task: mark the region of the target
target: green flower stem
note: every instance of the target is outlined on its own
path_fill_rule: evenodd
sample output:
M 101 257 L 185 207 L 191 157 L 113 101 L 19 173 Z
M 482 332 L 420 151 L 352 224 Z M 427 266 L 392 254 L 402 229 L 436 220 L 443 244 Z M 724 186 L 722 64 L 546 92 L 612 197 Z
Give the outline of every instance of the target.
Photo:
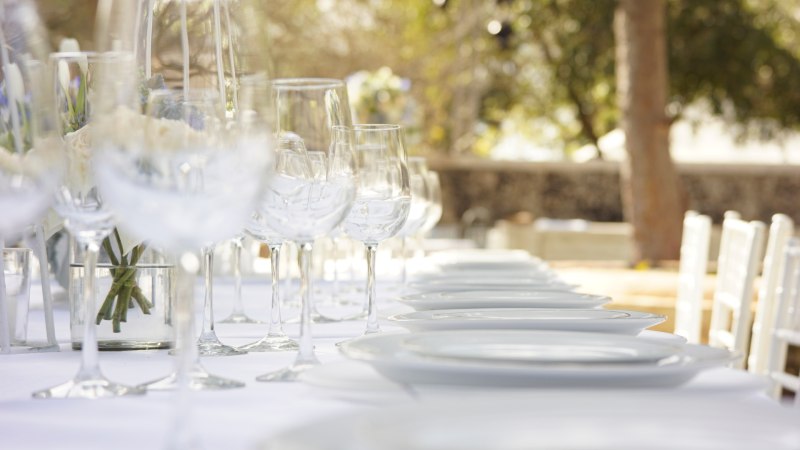
M 123 270 L 116 270 L 111 288 L 98 312 L 96 323 L 100 324 L 103 319 L 108 320 L 112 318 L 112 314 L 113 300 L 120 292 L 125 285 L 125 283 L 133 278 L 136 272 L 136 267 L 130 267 Z
M 150 313 L 150 309 L 153 305 L 142 293 L 140 288 L 137 286 L 133 289 L 132 296 L 136 302 L 139 306 L 143 313 L 149 315 Z
M 110 261 L 111 261 L 112 265 L 117 266 L 119 265 L 119 262 L 114 253 L 112 248 L 110 239 L 107 236 L 103 241 L 103 247 L 109 257 Z
M 97 314 L 96 323 L 100 324 L 103 320 L 111 320 L 113 332 L 117 333 L 121 331 L 121 323 L 127 321 L 128 310 L 133 308 L 136 303 L 144 314 L 150 314 L 153 305 L 146 297 L 138 285 L 135 276 L 137 272 L 136 265 L 148 247 L 144 243 L 134 246 L 132 250 L 126 253 L 123 247 L 121 237 L 117 229 L 112 232 L 114 241 L 112 244 L 111 236 L 105 238 L 102 245 L 109 258 L 110 262 L 116 267 L 110 270 L 113 279 L 112 285 Z M 118 254 L 114 250 L 114 243 L 119 250 Z

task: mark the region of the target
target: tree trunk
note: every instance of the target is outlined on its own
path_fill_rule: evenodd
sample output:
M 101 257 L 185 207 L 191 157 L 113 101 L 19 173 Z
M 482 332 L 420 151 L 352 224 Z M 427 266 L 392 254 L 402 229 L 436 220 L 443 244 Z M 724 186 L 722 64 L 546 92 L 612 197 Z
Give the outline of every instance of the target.
M 626 140 L 627 158 L 621 169 L 621 190 L 624 214 L 634 229 L 635 261 L 655 263 L 667 259 L 678 259 L 685 201 L 684 192 L 669 152 L 669 132 L 670 122 L 665 112 L 668 89 L 665 18 L 666 10 L 665 0 L 619 0 L 615 17 L 616 71 L 618 98 Z

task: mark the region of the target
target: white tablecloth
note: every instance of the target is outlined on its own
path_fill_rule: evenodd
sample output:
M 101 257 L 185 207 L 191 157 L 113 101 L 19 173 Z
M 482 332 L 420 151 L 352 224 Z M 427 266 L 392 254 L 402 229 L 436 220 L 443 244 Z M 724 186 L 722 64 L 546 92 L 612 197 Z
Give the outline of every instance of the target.
M 61 352 L 0 355 L 0 449 L 148 449 L 161 448 L 173 424 L 175 393 L 152 392 L 140 397 L 99 400 L 33 400 L 31 392 L 66 381 L 74 375 L 80 365 L 80 353 L 70 350 L 67 304 L 58 302 L 56 312 L 57 336 L 63 344 Z M 254 380 L 256 376 L 291 363 L 293 353 L 252 353 L 243 356 L 203 358 L 203 365 L 213 373 L 247 382 L 246 388 L 225 391 L 193 392 L 191 398 L 192 412 L 188 419 L 200 442 L 208 449 L 222 448 L 229 450 L 250 448 L 280 431 L 319 419 L 371 408 L 385 408 L 381 403 L 351 402 L 335 398 L 320 390 L 302 383 L 261 383 Z M 113 380 L 130 384 L 139 384 L 167 374 L 172 368 L 172 358 L 164 351 L 100 352 L 102 371 Z M 759 389 L 762 381 L 731 369 L 722 368 L 707 372 L 685 387 L 675 390 L 687 395 L 706 396 L 739 396 L 753 402 L 770 402 Z M 359 322 L 313 325 L 318 358 L 324 362 L 341 360 L 334 343 L 360 334 L 364 325 Z M 270 292 L 268 281 L 246 282 L 244 286 L 245 309 L 252 316 L 262 319 L 267 317 L 266 304 Z M 224 343 L 240 345 L 260 338 L 266 332 L 266 325 L 240 325 L 216 324 L 217 332 Z M 217 280 L 215 287 L 217 320 L 230 313 L 233 287 L 229 281 Z M 31 312 L 30 336 L 43 337 L 39 287 L 34 287 L 34 308 Z M 297 326 L 286 328 L 289 335 L 296 336 Z M 286 316 L 296 316 L 296 310 L 288 310 Z M 196 298 L 201 298 L 202 290 L 196 288 Z M 582 395 L 575 392 L 568 392 L 563 395 Z

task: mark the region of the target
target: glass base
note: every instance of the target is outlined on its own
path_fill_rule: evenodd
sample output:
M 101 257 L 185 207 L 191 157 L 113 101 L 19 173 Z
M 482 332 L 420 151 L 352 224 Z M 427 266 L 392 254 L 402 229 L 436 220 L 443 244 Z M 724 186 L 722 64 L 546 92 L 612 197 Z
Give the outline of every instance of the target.
M 289 382 L 296 381 L 300 374 L 320 364 L 314 356 L 313 359 L 305 361 L 296 361 L 289 366 L 257 377 L 256 380 L 260 382 Z
M 337 323 L 341 322 L 346 319 L 341 318 L 337 318 L 324 315 L 318 312 L 313 312 L 310 314 L 311 322 L 314 324 Z M 287 320 L 283 323 L 292 324 L 300 324 L 300 316 Z
M 288 351 L 295 351 L 299 349 L 298 343 L 284 335 L 276 335 L 274 336 L 267 336 L 255 342 L 238 347 L 239 350 L 243 350 L 249 352 L 265 352 Z
M 363 320 L 367 319 L 368 313 L 367 311 L 363 310 L 353 315 L 343 317 L 342 320 L 345 321 L 356 321 Z
M 195 364 L 188 375 L 188 383 L 189 389 L 197 391 L 206 390 L 221 390 L 239 388 L 245 387 L 245 383 L 235 380 L 225 378 L 210 374 L 199 364 Z M 157 391 L 177 390 L 179 386 L 177 371 L 167 376 L 138 386 L 143 389 Z
M 198 347 L 198 354 L 201 356 L 230 356 L 243 355 L 247 353 L 247 351 L 237 349 L 233 347 L 221 343 L 214 333 L 212 336 L 199 339 L 197 343 Z
M 264 322 L 259 320 L 250 318 L 250 317 L 243 313 L 232 313 L 232 314 L 216 323 L 233 324 L 263 324 Z
M 155 340 L 149 341 L 107 340 L 103 340 L 98 342 L 98 350 L 103 351 L 117 351 L 140 350 L 147 350 L 166 349 L 172 346 L 172 341 L 159 341 Z M 82 342 L 72 342 L 71 346 L 73 350 L 81 351 L 82 347 Z
M 4 354 L 37 353 L 40 352 L 59 352 L 61 347 L 57 344 L 49 344 L 42 342 L 35 343 L 29 342 L 14 342 L 10 348 L 9 352 Z M 1 351 L 0 354 L 3 354 Z
M 83 379 L 79 377 L 57 386 L 48 389 L 35 392 L 31 395 L 36 399 L 57 398 L 78 398 L 91 399 L 108 398 L 132 395 L 141 395 L 145 393 L 145 390 L 139 387 L 132 387 L 112 382 L 101 375 Z
M 335 347 L 339 347 L 344 344 L 360 338 L 363 337 L 382 333 L 382 330 L 379 328 L 375 330 L 365 330 L 361 335 L 357 337 L 351 338 L 335 343 Z

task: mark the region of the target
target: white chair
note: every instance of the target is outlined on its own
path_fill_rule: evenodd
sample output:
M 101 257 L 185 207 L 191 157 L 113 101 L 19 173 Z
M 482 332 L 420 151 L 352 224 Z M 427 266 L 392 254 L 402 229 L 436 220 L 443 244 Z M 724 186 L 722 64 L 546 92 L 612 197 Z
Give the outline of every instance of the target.
M 800 379 L 797 375 L 788 373 L 785 367 L 789 345 L 800 346 L 800 240 L 792 238 L 785 248 L 783 278 L 779 292 L 776 306 L 777 318 L 775 325 L 770 334 L 770 343 L 767 361 L 768 373 L 772 383 L 771 391 L 775 398 L 779 398 L 783 387 L 795 393 L 794 402 L 795 406 L 800 407 Z
M 674 333 L 684 337 L 691 343 L 699 343 L 701 338 L 702 320 L 702 308 L 704 289 L 704 282 L 706 277 L 712 224 L 709 216 L 700 214 L 695 211 L 686 211 L 683 223 L 683 231 L 680 252 L 680 261 L 678 279 L 678 287 L 675 308 L 675 324 Z
M 770 343 L 770 332 L 774 328 L 776 319 L 775 305 L 777 296 L 777 289 L 781 284 L 784 267 L 784 248 L 794 232 L 794 223 L 791 218 L 783 214 L 776 214 L 772 218 L 766 249 L 757 304 L 752 331 L 752 339 L 747 367 L 749 371 L 759 374 L 767 374 L 767 359 Z
M 753 284 L 759 265 L 765 230 L 763 222 L 755 221 L 747 222 L 740 219 L 726 218 L 723 223 L 723 227 L 717 267 L 717 282 L 714 294 L 709 333 L 709 345 L 726 348 L 745 356 L 748 348 L 753 290 Z M 733 367 L 744 368 L 744 358 L 740 358 Z

